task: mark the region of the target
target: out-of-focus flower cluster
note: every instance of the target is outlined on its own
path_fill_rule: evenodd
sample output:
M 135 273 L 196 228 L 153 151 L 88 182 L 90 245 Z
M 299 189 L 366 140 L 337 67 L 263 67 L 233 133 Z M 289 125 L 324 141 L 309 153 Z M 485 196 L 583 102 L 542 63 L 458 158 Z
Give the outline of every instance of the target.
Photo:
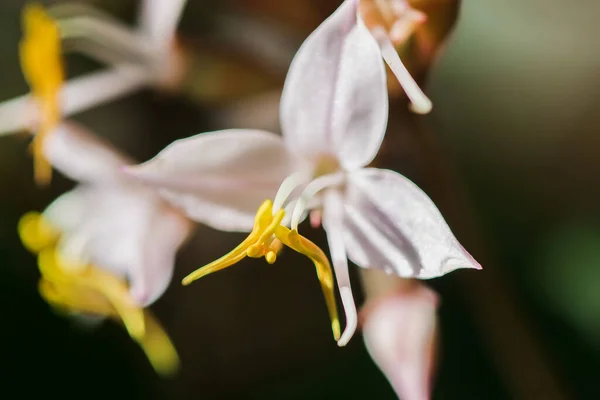
M 281 95 L 279 113 L 282 135 L 255 129 L 232 129 L 203 133 L 173 142 L 153 158 L 140 164 L 115 150 L 87 128 L 68 120 L 69 116 L 149 85 L 174 88 L 182 81 L 186 66 L 174 32 L 185 6 L 185 0 L 142 0 L 138 27 L 133 29 L 89 9 L 26 7 L 23 13 L 24 36 L 21 45 L 21 66 L 32 93 L 0 104 L 0 131 L 5 134 L 26 129 L 32 133 L 36 182 L 49 185 L 51 166 L 80 185 L 59 197 L 42 213 L 26 213 L 18 227 L 24 245 L 37 255 L 41 274 L 40 293 L 55 308 L 77 315 L 92 314 L 121 321 L 133 339 L 140 343 L 158 372 L 170 373 L 177 369 L 178 359 L 172 343 L 146 308 L 159 299 L 171 282 L 177 251 L 191 235 L 195 222 L 230 232 L 249 232 L 248 237 L 227 255 L 202 267 L 182 280 L 184 285 L 250 257 L 275 263 L 285 245 L 312 260 L 325 298 L 334 337 L 340 347 L 349 343 L 359 323 L 348 268 L 348 259 L 361 268 L 381 270 L 401 278 L 431 279 L 461 268 L 481 268 L 457 240 L 432 200 L 411 181 L 394 171 L 369 167 L 379 150 L 386 131 L 388 116 L 388 86 L 401 85 L 415 113 L 426 114 L 433 108 L 397 52 L 407 56 L 417 72 L 428 66 L 441 39 L 429 15 L 439 22 L 439 8 L 424 1 L 417 4 L 401 0 L 346 0 L 305 40 L 291 61 Z M 437 298 L 430 290 L 420 285 L 369 303 L 363 312 L 365 339 L 371 354 L 403 399 L 428 398 Z M 64 82 L 62 44 L 77 40 L 74 48 L 107 64 L 107 69 Z M 300 225 L 308 216 L 314 228 L 323 227 L 327 236 L 329 255 L 300 232 Z M 337 309 L 336 281 L 346 323 L 342 331 Z

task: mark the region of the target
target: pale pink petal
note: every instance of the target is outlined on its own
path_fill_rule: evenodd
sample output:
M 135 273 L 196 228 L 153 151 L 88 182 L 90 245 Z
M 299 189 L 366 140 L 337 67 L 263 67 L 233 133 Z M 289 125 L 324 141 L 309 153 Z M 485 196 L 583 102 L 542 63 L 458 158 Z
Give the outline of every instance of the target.
M 346 169 L 353 169 L 363 167 L 370 163 L 378 152 L 386 130 L 388 114 L 388 101 L 386 73 L 377 43 L 360 20 L 348 36 L 345 43 L 339 68 L 339 72 L 331 118 L 331 130 L 333 151 L 337 156 L 342 166 Z
M 137 188 L 129 189 L 125 186 L 109 185 L 80 185 L 74 191 L 62 196 L 49 206 L 44 213 L 52 223 L 60 228 L 62 233 L 60 248 L 68 259 L 92 263 L 98 267 L 123 277 L 129 276 L 134 266 L 139 265 L 141 251 L 144 247 L 145 236 L 150 230 L 150 224 L 155 215 L 164 210 L 164 204 L 150 192 Z
M 177 251 L 190 234 L 192 226 L 191 222 L 183 217 L 173 210 L 164 210 L 154 215 L 151 221 L 145 236 L 142 247 L 138 249 L 141 253 L 137 264 L 132 266 L 128 276 L 130 280 L 132 298 L 142 306 L 148 306 L 154 302 L 164 293 L 171 281 Z
M 43 212 L 49 221 L 61 231 L 59 250 L 64 260 L 79 263 L 88 263 L 130 281 L 132 297 L 142 306 L 150 305 L 160 297 L 169 285 L 172 275 L 177 251 L 191 232 L 192 224 L 175 210 L 168 208 L 162 200 L 149 190 L 132 185 L 88 185 L 84 184 L 58 198 Z
M 94 8 L 78 5 L 68 4 L 61 8 L 57 17 L 65 52 L 71 52 L 76 51 L 91 57 L 103 63 L 114 64 L 129 62 L 139 62 L 140 58 L 147 57 L 152 49 L 143 36 L 121 21 Z
M 156 52 L 163 55 L 168 48 L 172 43 L 173 38 L 187 0 L 142 0 L 139 16 L 139 23 L 140 29 L 149 42 L 149 46 Z
M 67 116 L 75 114 L 105 103 L 109 102 L 130 94 L 140 89 L 150 83 L 153 78 L 151 71 L 130 65 L 121 65 L 113 68 L 69 80 L 64 87 L 61 93 L 61 98 L 63 109 L 63 114 Z
M 86 191 L 81 187 L 76 187 L 76 188 L 63 194 L 56 199 L 48 206 L 44 212 L 45 217 L 49 219 L 52 224 L 62 231 L 69 231 L 75 229 L 85 217 L 87 211 L 86 202 Z
M 334 189 L 329 189 L 324 194 L 323 226 L 326 232 L 332 261 L 339 290 L 346 318 L 346 326 L 338 342 L 338 346 L 345 346 L 352 337 L 357 327 L 358 320 L 357 315 L 356 306 L 353 298 L 349 273 L 348 268 L 348 263 L 343 235 L 344 225 L 344 215 L 343 204 L 341 194 Z
M 64 86 L 60 95 L 61 99 L 63 116 L 69 116 L 89 109 L 101 104 L 109 102 L 126 95 L 130 94 L 146 85 L 152 78 L 149 71 L 129 66 L 120 66 L 120 67 L 93 73 L 70 80 Z M 0 103 L 0 135 L 12 134 L 26 129 L 30 129 L 36 124 L 38 117 L 37 109 L 31 95 L 24 95 Z
M 385 375 L 400 399 L 405 400 L 426 400 L 430 398 L 431 377 L 435 347 L 437 295 L 425 287 L 421 285 L 404 293 L 393 293 L 385 298 L 377 300 L 368 311 L 365 316 L 363 327 L 363 336 L 368 352 Z
M 280 136 L 267 132 L 255 130 L 235 130 L 234 129 L 201 134 L 174 142 L 152 159 L 142 164 L 124 169 L 127 174 L 154 188 L 159 189 L 164 198 L 176 207 L 183 209 L 188 217 L 220 230 L 237 231 L 246 231 L 252 228 L 254 216 L 261 203 L 266 199 L 273 199 L 281 183 L 296 167 L 295 160 L 287 152 Z
M 428 196 L 412 182 L 394 171 L 371 168 L 366 168 L 355 172 L 350 175 L 346 191 L 345 208 L 345 234 L 346 246 L 350 259 L 359 266 L 366 268 L 378 268 L 402 277 L 414 277 L 422 279 L 435 278 L 460 268 L 468 268 L 481 269 L 481 267 L 460 244 L 451 231 L 440 212 Z
M 108 143 L 102 140 L 81 125 L 73 122 L 64 122 L 51 133 L 44 142 L 44 154 L 53 166 L 63 174 L 74 180 L 82 182 L 103 182 L 120 179 L 121 175 L 120 170 L 122 166 L 133 163 L 131 159 L 120 153 Z
M 344 44 L 350 32 L 356 25 L 356 1 L 346 1 L 307 38 L 296 54 L 290 66 L 283 89 L 280 107 L 280 120 L 285 141 L 290 151 L 299 152 L 310 158 L 316 158 L 322 153 L 330 153 L 332 148 L 331 128 L 337 92 L 337 87 L 340 83 L 340 74 Z

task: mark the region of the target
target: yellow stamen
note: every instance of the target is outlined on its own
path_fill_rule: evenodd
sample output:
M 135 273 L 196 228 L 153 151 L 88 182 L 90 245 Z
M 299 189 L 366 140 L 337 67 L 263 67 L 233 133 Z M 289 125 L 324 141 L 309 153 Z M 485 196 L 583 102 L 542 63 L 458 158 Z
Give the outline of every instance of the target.
M 22 240 L 27 248 L 38 255 L 38 262 L 41 278 L 38 287 L 41 297 L 56 309 L 68 313 L 84 313 L 108 317 L 123 323 L 129 334 L 141 346 L 149 360 L 157 372 L 162 375 L 171 375 L 179 369 L 179 359 L 176 351 L 168 336 L 150 311 L 140 308 L 130 297 L 127 282 L 103 270 L 90 265 L 80 265 L 75 268 L 64 264 L 65 260 L 57 251 L 57 244 L 61 234 L 39 213 L 31 212 L 24 215 L 19 222 L 19 232 Z
M 38 103 L 40 110 L 40 119 L 37 127 L 38 131 L 33 140 L 34 166 L 35 179 L 38 184 L 49 184 L 51 177 L 51 167 L 43 154 L 43 140 L 56 126 L 61 119 L 58 95 L 64 79 L 64 70 L 62 58 L 60 35 L 58 24 L 49 16 L 41 5 L 34 4 L 24 7 L 22 26 L 23 24 L 24 36 L 19 47 L 21 67 L 26 80 L 30 87 L 34 98 Z
M 326 256 L 321 249 L 308 239 L 302 236 L 295 230 L 291 230 L 281 224 L 286 212 L 282 208 L 273 215 L 273 203 L 269 200 L 265 200 L 257 212 L 253 229 L 247 238 L 231 252 L 209 264 L 195 271 L 184 278 L 182 284 L 188 285 L 199 278 L 228 267 L 240 261 L 247 256 L 254 258 L 264 257 L 271 264 L 276 261 L 277 255 L 283 244 L 311 259 L 315 265 L 330 317 L 332 329 L 335 340 L 340 338 L 340 325 L 335 298 L 333 272 L 330 264 Z
M 59 261 L 60 260 L 54 247 L 42 250 L 39 254 L 38 259 L 39 268 L 43 278 L 48 280 L 57 285 L 66 285 L 70 287 L 74 286 L 78 288 L 82 291 L 87 291 L 100 293 L 109 301 L 121 318 L 131 337 L 139 337 L 144 335 L 145 329 L 143 314 L 143 310 L 138 307 L 130 297 L 127 284 L 114 276 L 98 268 L 89 267 L 82 270 L 73 271 L 63 268 Z M 80 298 L 74 298 L 72 300 L 77 302 Z
M 25 247 L 30 251 L 37 254 L 45 248 L 54 245 L 58 240 L 60 234 L 53 226 L 45 220 L 39 212 L 29 212 L 22 216 L 18 223 L 18 229 L 19 235 Z

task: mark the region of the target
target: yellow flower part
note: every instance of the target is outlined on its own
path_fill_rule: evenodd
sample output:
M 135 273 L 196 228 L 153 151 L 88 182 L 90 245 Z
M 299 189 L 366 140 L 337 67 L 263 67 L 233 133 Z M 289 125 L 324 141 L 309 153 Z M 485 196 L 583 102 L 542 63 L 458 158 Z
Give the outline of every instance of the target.
M 38 286 L 41 296 L 56 309 L 69 313 L 83 313 L 109 317 L 123 323 L 130 336 L 139 343 L 155 370 L 162 375 L 171 375 L 179 369 L 179 357 L 170 339 L 154 316 L 147 310 L 140 308 L 131 300 L 127 283 L 107 272 L 92 265 L 80 265 L 73 269 L 73 262 L 65 263 L 56 248 L 60 234 L 40 213 L 29 212 L 21 218 L 18 229 L 23 243 L 30 250 L 38 255 L 38 262 L 41 278 Z
M 38 184 L 49 184 L 51 177 L 51 166 L 43 155 L 43 140 L 54 128 L 59 122 L 61 118 L 59 96 L 59 92 L 64 80 L 64 68 L 62 60 L 61 41 L 58 24 L 49 16 L 41 5 L 33 4 L 25 7 L 22 16 L 23 36 L 19 48 L 21 67 L 26 80 L 31 89 L 32 95 L 38 104 L 40 116 L 37 126 L 37 132 L 33 140 L 34 168 L 35 179 Z
M 321 249 L 308 239 L 302 236 L 295 230 L 291 230 L 281 224 L 286 212 L 282 209 L 273 214 L 273 204 L 271 200 L 265 200 L 257 212 L 253 229 L 247 238 L 231 252 L 209 264 L 195 271 L 184 278 L 182 284 L 188 285 L 199 278 L 226 268 L 238 262 L 246 257 L 259 258 L 264 256 L 268 263 L 273 264 L 276 260 L 277 256 L 283 245 L 287 246 L 311 259 L 315 265 L 330 317 L 333 334 L 336 341 L 340 338 L 340 325 L 335 298 L 333 274 L 331 266 L 326 256 Z

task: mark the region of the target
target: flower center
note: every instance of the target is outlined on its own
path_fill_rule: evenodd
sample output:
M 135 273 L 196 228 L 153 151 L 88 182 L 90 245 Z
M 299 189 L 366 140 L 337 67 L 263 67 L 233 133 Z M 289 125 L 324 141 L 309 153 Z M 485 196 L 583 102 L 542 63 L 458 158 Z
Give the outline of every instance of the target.
M 259 208 L 256 214 L 253 230 L 244 241 L 229 253 L 209 264 L 195 271 L 184 278 L 182 282 L 186 286 L 194 281 L 214 272 L 224 269 L 240 261 L 246 257 L 258 258 L 263 257 L 271 264 L 275 262 L 279 251 L 284 245 L 310 258 L 316 267 L 317 273 L 326 302 L 331 322 L 333 334 L 336 341 L 340 338 L 340 326 L 335 299 L 332 268 L 326 256 L 321 249 L 312 242 L 299 234 L 297 230 L 291 230 L 282 224 L 286 212 L 281 208 L 275 211 L 271 200 L 265 200 Z
M 33 140 L 32 147 L 34 158 L 34 173 L 36 182 L 43 185 L 48 184 L 51 178 L 51 166 L 43 155 L 43 140 L 56 126 L 60 122 L 59 92 L 64 80 L 64 68 L 62 63 L 60 34 L 58 24 L 45 12 L 44 8 L 38 5 L 28 5 L 23 12 L 23 24 L 24 36 L 19 46 L 21 67 L 26 80 L 31 88 L 33 98 L 38 104 L 40 116 L 37 126 L 37 132 Z
M 156 371 L 164 375 L 170 375 L 178 369 L 179 361 L 177 354 L 168 336 L 150 312 L 137 306 L 130 297 L 128 284 L 123 280 L 93 265 L 79 265 L 74 269 L 72 262 L 66 263 L 58 250 L 58 244 L 61 233 L 39 213 L 31 212 L 24 215 L 19 222 L 18 229 L 22 241 L 26 248 L 38 255 L 38 264 L 41 276 L 38 286 L 42 298 L 55 308 L 70 313 L 81 313 L 97 315 L 122 321 L 130 336 L 140 344 Z

